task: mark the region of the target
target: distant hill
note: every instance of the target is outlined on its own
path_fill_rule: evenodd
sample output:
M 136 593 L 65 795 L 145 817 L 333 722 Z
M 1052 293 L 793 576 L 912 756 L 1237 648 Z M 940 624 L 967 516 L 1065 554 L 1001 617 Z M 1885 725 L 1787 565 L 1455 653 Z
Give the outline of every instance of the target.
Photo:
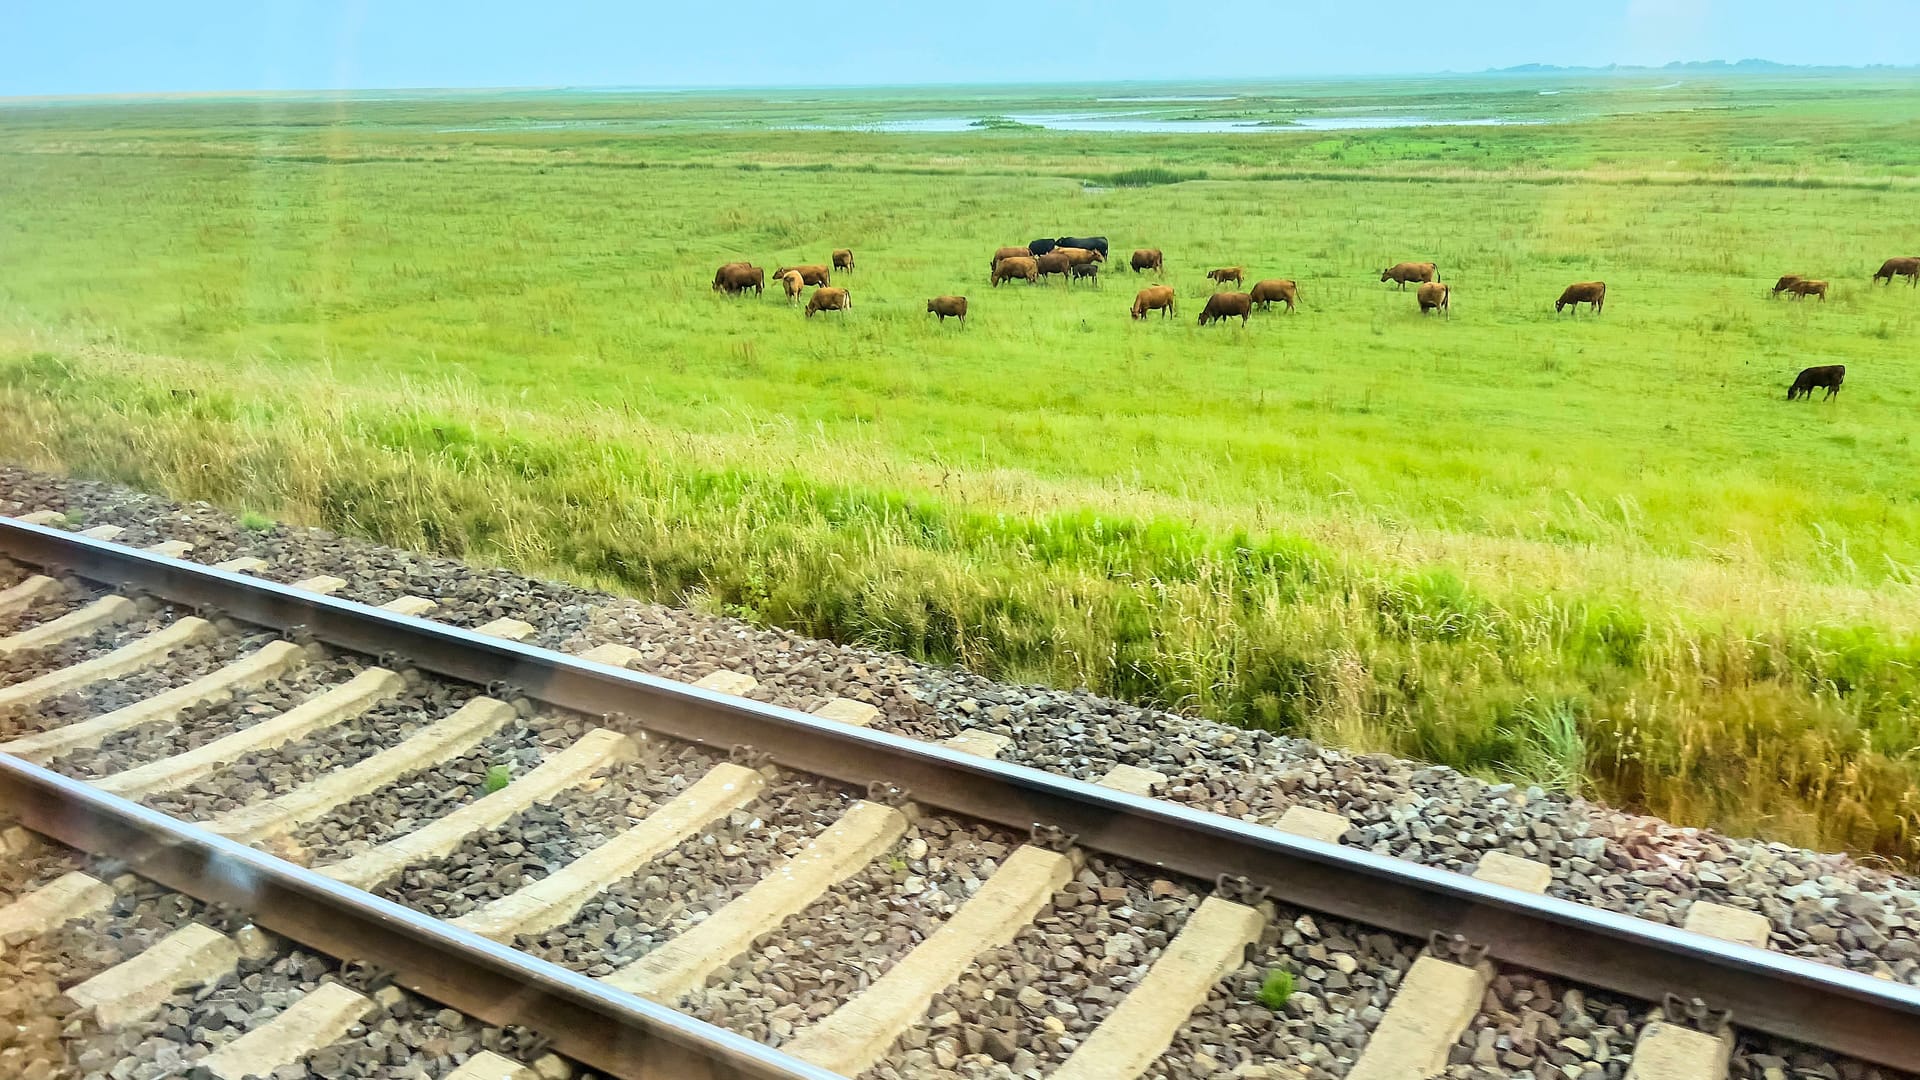
M 1527 64 L 1487 70 L 1485 74 L 1502 75 L 1555 74 L 1621 74 L 1644 73 L 1748 74 L 1783 73 L 1810 73 L 1828 71 L 1883 71 L 1914 70 L 1908 67 L 1887 65 L 1847 66 L 1825 65 L 1795 65 L 1754 58 L 1731 62 L 1720 60 L 1694 61 L 1674 61 L 1658 67 L 1614 64 L 1597 67 L 1565 66 L 1545 64 Z

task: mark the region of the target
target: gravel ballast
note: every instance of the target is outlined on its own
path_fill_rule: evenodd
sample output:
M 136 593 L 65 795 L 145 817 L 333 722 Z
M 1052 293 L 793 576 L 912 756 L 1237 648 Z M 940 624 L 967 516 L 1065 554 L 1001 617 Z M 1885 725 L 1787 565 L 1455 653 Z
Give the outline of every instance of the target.
M 998 731 L 1014 740 L 1004 758 L 1092 781 L 1120 762 L 1167 773 L 1162 798 L 1252 821 L 1269 821 L 1293 804 L 1335 811 L 1351 818 L 1348 845 L 1444 869 L 1469 871 L 1485 851 L 1502 851 L 1546 862 L 1553 868 L 1552 895 L 1677 925 L 1700 899 L 1758 910 L 1773 922 L 1775 949 L 1920 985 L 1920 884 L 1848 858 L 1673 826 L 1561 795 L 1478 780 L 1448 769 L 1377 755 L 1347 754 L 1265 732 L 1236 729 L 1068 691 L 1002 685 L 968 674 L 750 626 L 739 621 L 662 607 L 387 549 L 314 530 L 241 528 L 225 513 L 203 505 L 181 507 L 108 485 L 56 479 L 0 466 L 0 494 L 30 509 L 82 509 L 88 523 L 151 524 L 152 539 L 181 538 L 197 544 L 192 557 L 210 562 L 242 554 L 264 557 L 278 580 L 331 572 L 350 581 L 340 596 L 380 604 L 404 592 L 443 600 L 434 616 L 468 627 L 507 614 L 535 624 L 534 642 L 576 650 L 605 641 L 640 649 L 635 668 L 687 680 L 720 668 L 750 673 L 760 681 L 753 698 L 808 710 L 836 695 L 872 702 L 883 710 L 876 728 L 932 739 L 968 730 Z M 669 903 L 662 894 L 619 898 L 608 917 L 617 923 L 672 920 L 637 914 L 645 903 Z M 274 763 L 287 786 L 311 777 L 320 761 L 298 756 Z M 587 948 L 570 938 L 556 948 L 572 962 L 602 963 L 600 944 Z M 608 954 L 631 960 L 633 941 L 658 929 L 650 923 Z M 229 790 L 198 793 L 203 802 L 244 797 Z M 130 530 L 128 542 L 152 542 Z

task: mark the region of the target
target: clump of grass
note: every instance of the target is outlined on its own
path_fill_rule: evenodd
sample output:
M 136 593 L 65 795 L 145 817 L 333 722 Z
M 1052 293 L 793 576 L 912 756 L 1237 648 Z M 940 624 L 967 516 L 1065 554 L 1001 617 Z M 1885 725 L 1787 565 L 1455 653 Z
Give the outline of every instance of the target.
M 247 510 L 242 512 L 239 518 L 239 523 L 242 527 L 251 531 L 266 531 L 272 529 L 275 525 L 275 521 L 266 515 L 253 510 Z
M 1084 178 L 1088 181 L 1108 187 L 1121 188 L 1133 188 L 1175 184 L 1208 178 L 1209 172 L 1204 169 L 1183 170 L 1159 166 L 1143 166 L 1101 175 L 1091 175 Z
M 485 793 L 491 794 L 505 789 L 511 783 L 511 767 L 507 764 L 501 763 L 489 766 L 484 778 L 483 787 Z
M 1283 968 L 1276 968 L 1268 971 L 1265 975 L 1256 996 L 1259 1002 L 1271 1010 L 1280 1011 L 1295 991 L 1295 979 L 1291 972 Z

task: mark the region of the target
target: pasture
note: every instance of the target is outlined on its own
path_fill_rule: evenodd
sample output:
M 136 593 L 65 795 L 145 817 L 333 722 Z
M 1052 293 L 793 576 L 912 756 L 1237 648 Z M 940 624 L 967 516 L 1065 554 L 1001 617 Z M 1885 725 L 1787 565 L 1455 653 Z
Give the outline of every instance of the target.
M 1920 254 L 1920 84 L 1755 77 L 1655 85 L 1494 79 L 1198 89 L 1178 114 L 1266 122 L 1348 113 L 1531 121 L 1509 126 L 1163 134 L 1050 131 L 999 121 L 958 133 L 818 129 L 925 117 L 1121 110 L 1103 97 L 1188 94 L 1186 88 L 648 95 L 526 94 L 0 105 L 0 432 L 9 458 L 914 654 L 1581 792 L 1690 823 L 1908 858 L 1920 853 L 1920 447 L 1920 290 L 1869 281 L 1884 257 Z M 805 316 L 780 291 L 729 298 L 708 287 L 720 262 L 825 263 L 834 247 L 853 248 L 852 309 Z M 1107 235 L 1114 249 L 1098 283 L 987 284 L 995 248 L 1068 233 Z M 1300 282 L 1300 308 L 1197 326 L 1215 266 Z M 1450 317 L 1427 316 L 1379 271 L 1400 260 L 1435 260 L 1451 290 Z M 1845 391 L 1832 400 L 1786 401 L 1797 371 L 1845 363 Z M 1178 318 L 1129 319 L 1134 290 L 1156 279 L 1177 288 Z M 1564 286 L 1606 281 L 1605 313 L 1553 311 Z M 1833 282 L 1826 301 L 1769 296 L 1788 271 Z M 946 293 L 970 298 L 965 322 L 935 319 L 925 302 Z M 1162 275 L 1128 272 L 1133 247 L 1162 248 Z

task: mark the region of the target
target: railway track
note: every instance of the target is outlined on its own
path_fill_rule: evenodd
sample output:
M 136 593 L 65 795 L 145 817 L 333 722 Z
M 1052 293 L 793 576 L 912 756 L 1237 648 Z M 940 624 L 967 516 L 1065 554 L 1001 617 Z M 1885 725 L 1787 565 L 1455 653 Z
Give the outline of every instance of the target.
M 28 973 L 83 1065 L 141 1060 L 128 1074 L 549 1076 L 581 1066 L 619 1077 L 1029 1076 L 1084 1077 L 1727 1076 L 1730 1054 L 1746 1075 L 1879 1076 L 1920 1063 L 1920 987 L 1765 950 L 1766 919 L 1736 908 L 1694 903 L 1688 931 L 1544 896 L 1546 866 L 1487 855 L 1469 876 L 1343 847 L 1346 821 L 1303 808 L 1270 829 L 1148 797 L 1158 777 L 1124 765 L 1091 784 L 998 761 L 1005 741 L 974 730 L 936 744 L 873 730 L 874 706 L 839 697 L 805 714 L 745 699 L 751 678 L 722 670 L 692 686 L 628 671 L 634 651 L 607 644 L 576 657 L 519 643 L 534 628 L 509 617 L 469 630 L 433 622 L 431 599 L 396 595 L 379 608 L 332 598 L 340 579 L 264 582 L 249 562 L 199 566 L 178 545 L 146 551 L 28 520 L 1 520 L 0 811 L 71 853 L 9 831 L 21 897 L 0 911 L 0 937 L 17 960 L 52 940 L 59 960 Z M 196 1061 L 163 1050 L 190 1042 L 216 1048 Z

